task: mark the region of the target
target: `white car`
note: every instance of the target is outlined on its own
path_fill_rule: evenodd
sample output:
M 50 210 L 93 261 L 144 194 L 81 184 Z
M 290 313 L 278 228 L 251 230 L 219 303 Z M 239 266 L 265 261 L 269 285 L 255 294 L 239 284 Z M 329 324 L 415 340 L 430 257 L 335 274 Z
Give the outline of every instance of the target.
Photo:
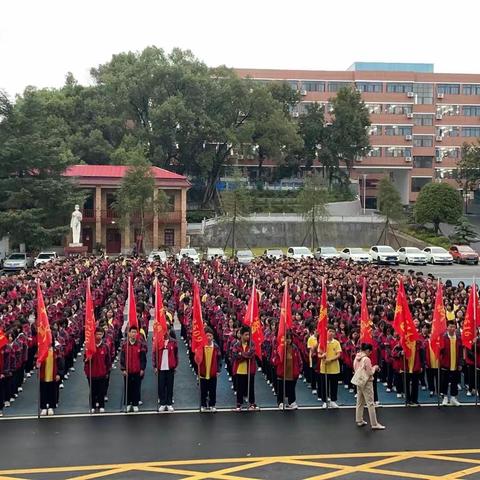
M 340 254 L 339 253 L 335 247 L 325 246 L 324 246 L 317 248 L 317 249 L 314 255 L 316 259 L 331 259 L 340 258 Z
M 288 258 L 292 258 L 296 260 L 300 260 L 310 258 L 314 258 L 314 257 L 310 249 L 306 247 L 290 247 L 287 251 L 287 256 Z
M 275 259 L 277 260 L 282 258 L 284 255 L 283 251 L 279 249 L 266 249 L 263 255 L 268 258 Z
M 355 248 L 344 248 L 340 253 L 341 258 L 346 260 L 350 260 L 357 263 L 369 263 L 372 259 L 370 255 L 365 251 L 361 248 Z
M 427 258 L 426 254 L 416 247 L 402 247 L 397 251 L 400 263 L 410 264 L 414 264 L 427 265 Z
M 152 262 L 157 261 L 163 262 L 167 261 L 167 255 L 165 251 L 159 250 L 153 250 L 149 253 L 148 258 L 148 262 Z
M 423 249 L 424 254 L 425 253 L 428 262 L 432 264 L 453 264 L 453 257 L 447 250 L 442 247 L 434 246 L 430 246 Z
M 58 256 L 56 252 L 52 251 L 48 252 L 40 252 L 36 258 L 34 262 L 34 267 L 37 267 L 42 264 L 47 263 L 52 260 L 54 260 L 58 258 Z
M 392 247 L 384 245 L 377 245 L 371 247 L 369 253 L 373 261 L 379 264 L 383 263 L 388 264 L 398 265 L 399 261 L 399 258 L 397 253 Z
M 221 248 L 207 248 L 206 257 L 207 260 L 211 260 L 215 258 L 216 257 L 224 260 L 228 259 L 223 249 Z
M 236 257 L 239 264 L 247 264 L 251 263 L 254 259 L 255 258 L 252 252 L 253 251 L 246 249 L 248 250 L 238 250 L 236 254 Z
M 13 253 L 8 256 L 4 262 L 3 267 L 3 271 L 11 271 L 24 270 L 28 268 L 33 266 L 33 258 L 29 255 L 25 253 Z
M 177 253 L 177 258 L 178 260 L 182 260 L 183 258 L 187 258 L 193 261 L 194 264 L 198 264 L 200 260 L 197 252 L 196 249 L 192 248 L 182 248 L 178 254 Z

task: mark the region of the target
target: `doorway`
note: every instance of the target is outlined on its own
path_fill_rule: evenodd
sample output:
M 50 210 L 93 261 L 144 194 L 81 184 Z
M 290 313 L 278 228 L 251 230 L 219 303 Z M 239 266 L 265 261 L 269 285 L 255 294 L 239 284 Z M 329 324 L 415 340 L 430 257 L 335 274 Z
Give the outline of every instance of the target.
M 106 254 L 116 254 L 121 253 L 121 236 L 120 231 L 116 228 L 109 228 L 106 232 Z

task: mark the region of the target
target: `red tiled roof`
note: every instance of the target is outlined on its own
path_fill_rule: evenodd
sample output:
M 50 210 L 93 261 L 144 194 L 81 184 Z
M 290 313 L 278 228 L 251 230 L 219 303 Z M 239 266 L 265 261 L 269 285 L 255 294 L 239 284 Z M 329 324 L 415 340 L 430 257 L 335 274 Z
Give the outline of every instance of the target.
M 75 165 L 68 167 L 64 174 L 64 175 L 70 177 L 82 177 L 123 178 L 129 167 L 121 165 Z M 182 175 L 157 167 L 151 167 L 154 178 L 164 180 L 181 180 L 186 181 L 186 177 Z

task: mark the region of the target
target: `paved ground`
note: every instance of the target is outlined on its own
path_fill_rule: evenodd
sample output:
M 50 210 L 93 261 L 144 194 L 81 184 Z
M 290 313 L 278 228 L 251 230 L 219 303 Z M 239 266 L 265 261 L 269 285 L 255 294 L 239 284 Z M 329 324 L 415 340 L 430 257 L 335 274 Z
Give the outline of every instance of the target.
M 475 427 L 480 419 L 480 410 L 471 408 L 441 410 L 431 408 L 413 410 L 385 409 L 378 413 L 388 427 L 386 431 L 373 432 L 368 427 L 358 428 L 353 424 L 353 412 L 349 410 L 244 413 L 136 415 L 109 417 L 57 418 L 37 420 L 14 420 L 2 422 L 0 430 L 0 478 L 49 480 L 106 478 L 119 479 L 226 479 L 273 479 L 277 480 L 338 478 L 367 480 L 371 478 L 480 479 L 480 443 Z

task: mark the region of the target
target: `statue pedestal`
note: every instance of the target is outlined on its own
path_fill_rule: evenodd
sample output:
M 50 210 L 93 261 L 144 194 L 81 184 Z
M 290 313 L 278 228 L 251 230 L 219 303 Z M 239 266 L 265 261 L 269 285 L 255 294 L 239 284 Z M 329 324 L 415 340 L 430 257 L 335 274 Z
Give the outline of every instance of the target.
M 88 251 L 88 247 L 87 246 L 83 246 L 83 244 L 69 244 L 69 246 L 64 248 L 64 252 L 66 256 L 75 255 L 86 255 Z

